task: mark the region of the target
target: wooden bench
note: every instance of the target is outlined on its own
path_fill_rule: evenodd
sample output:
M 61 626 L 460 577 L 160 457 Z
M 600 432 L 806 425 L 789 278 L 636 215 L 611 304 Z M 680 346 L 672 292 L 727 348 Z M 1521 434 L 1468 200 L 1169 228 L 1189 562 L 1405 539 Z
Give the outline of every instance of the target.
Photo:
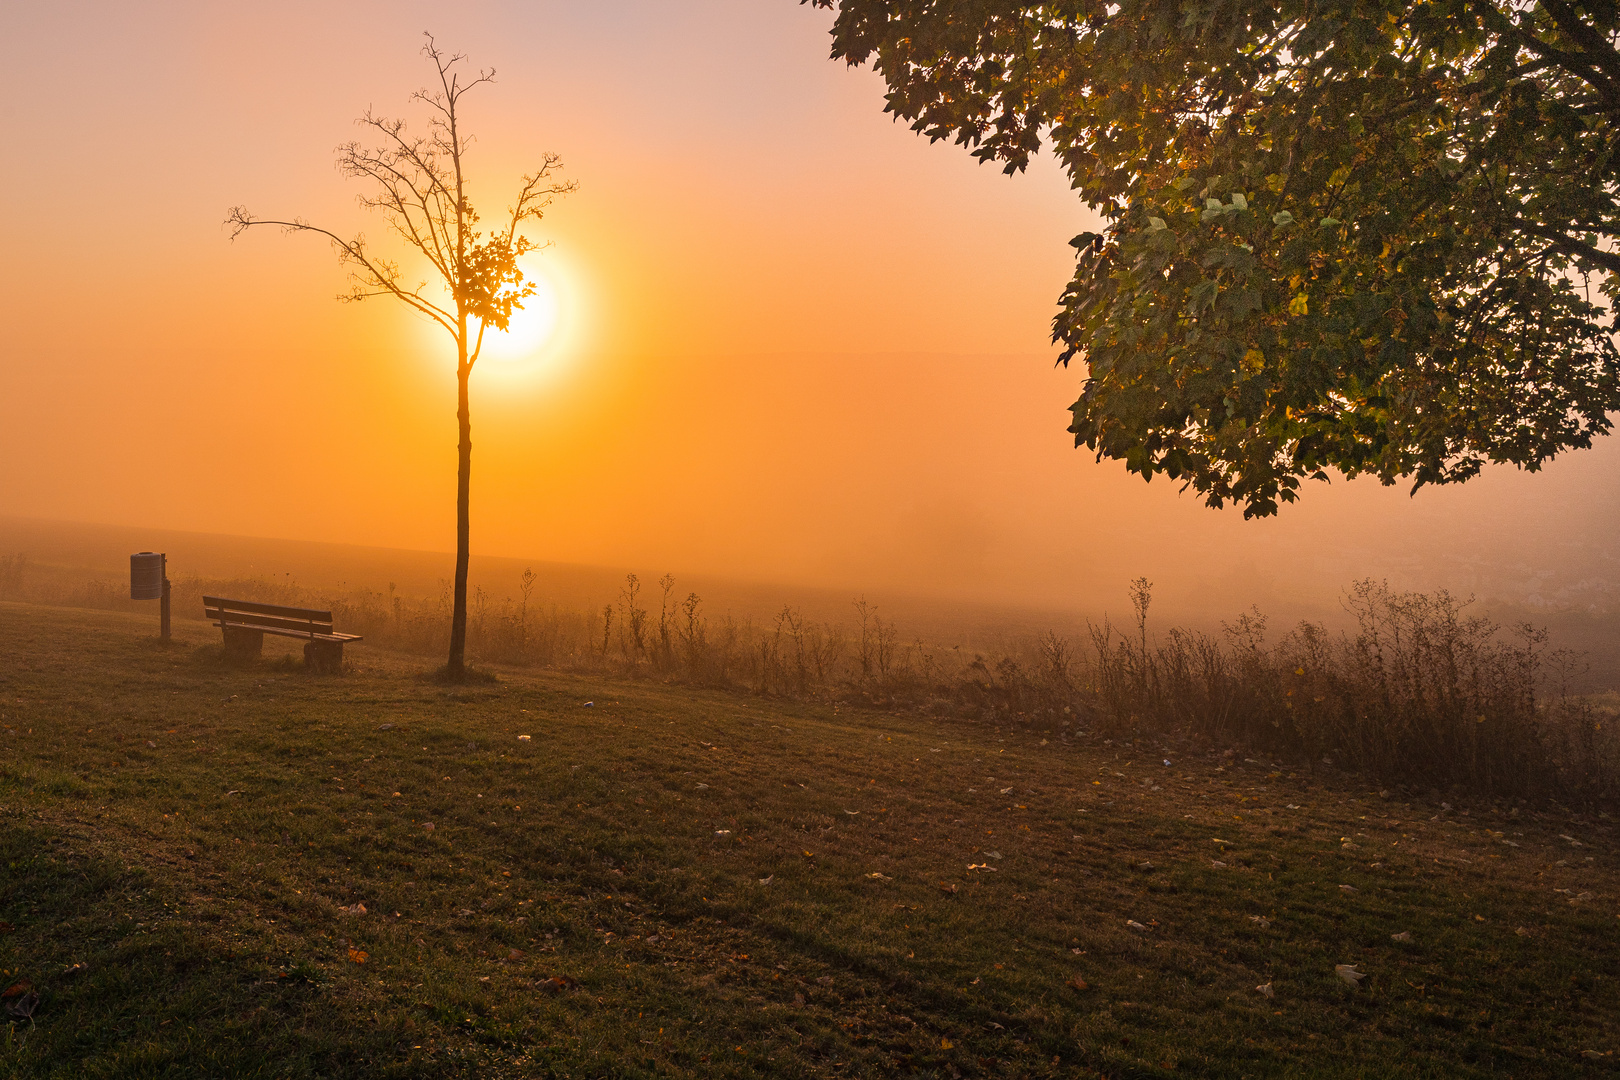
M 205 617 L 223 630 L 225 658 L 232 661 L 252 661 L 261 655 L 265 633 L 306 639 L 304 650 L 306 665 L 318 673 L 336 673 L 341 670 L 343 647 L 346 642 L 361 640 L 361 635 L 334 633 L 332 612 L 204 596 Z

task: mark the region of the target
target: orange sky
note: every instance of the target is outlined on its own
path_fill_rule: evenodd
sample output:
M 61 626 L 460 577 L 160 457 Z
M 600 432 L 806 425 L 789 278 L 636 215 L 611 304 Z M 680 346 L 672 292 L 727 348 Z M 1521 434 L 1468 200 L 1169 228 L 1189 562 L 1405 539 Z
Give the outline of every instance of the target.
M 1540 477 L 1494 472 L 1469 488 L 1407 496 L 1363 483 L 1316 487 L 1278 522 L 1247 523 L 1073 450 L 1064 428 L 1080 376 L 1053 368 L 1048 323 L 1073 263 L 1067 240 L 1089 222 L 1049 158 L 1012 179 L 947 145 L 931 145 L 883 115 L 881 82 L 826 59 L 829 15 L 788 0 L 583 4 L 9 4 L 1 14 L 9 165 L 0 240 L 0 513 L 444 550 L 453 545 L 453 353 L 397 304 L 338 305 L 344 275 L 323 243 L 264 230 L 230 243 L 220 221 L 233 203 L 386 239 L 331 163 L 364 108 L 413 116 L 405 98 L 430 72 L 417 52 L 424 27 L 500 77 L 468 99 L 477 195 L 490 213 L 544 148 L 560 152 L 581 189 L 535 230 L 562 298 L 563 333 L 543 364 L 482 366 L 474 375 L 474 551 L 626 567 L 1081 606 L 1145 572 L 1181 605 L 1225 610 L 1250 600 L 1331 595 L 1358 574 L 1590 604 L 1615 588 L 1616 448 L 1571 457 Z

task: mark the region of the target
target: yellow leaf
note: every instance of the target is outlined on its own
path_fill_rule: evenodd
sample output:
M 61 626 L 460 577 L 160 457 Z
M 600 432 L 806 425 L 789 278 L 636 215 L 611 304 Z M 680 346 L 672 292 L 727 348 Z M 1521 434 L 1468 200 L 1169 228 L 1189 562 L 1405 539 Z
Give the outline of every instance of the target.
M 1289 308 L 1289 314 L 1302 316 L 1308 314 L 1308 298 L 1306 293 L 1300 293 L 1295 296 L 1290 303 Z

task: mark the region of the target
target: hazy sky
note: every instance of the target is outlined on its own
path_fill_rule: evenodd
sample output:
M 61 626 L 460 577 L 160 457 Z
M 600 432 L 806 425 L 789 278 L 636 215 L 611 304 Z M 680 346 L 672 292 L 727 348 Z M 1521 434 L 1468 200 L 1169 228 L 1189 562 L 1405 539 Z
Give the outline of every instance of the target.
M 1408 496 L 1364 483 L 1316 486 L 1278 522 L 1246 523 L 1074 450 L 1064 428 L 1080 375 L 1053 368 L 1048 326 L 1087 216 L 1048 157 L 1013 179 L 885 117 L 878 78 L 827 60 L 829 14 L 786 0 L 589 3 L 8 4 L 2 10 L 6 212 L 0 222 L 0 508 L 13 514 L 447 550 L 453 545 L 454 354 L 437 332 L 392 303 L 335 304 L 345 278 L 325 244 L 264 229 L 230 243 L 220 221 L 234 203 L 388 241 L 332 162 L 364 109 L 419 118 L 406 99 L 431 73 L 418 51 L 425 28 L 499 77 L 467 99 L 477 200 L 494 214 L 543 149 L 559 151 L 580 187 L 533 234 L 555 245 L 534 264 L 557 299 L 558 329 L 540 354 L 482 363 L 474 376 L 474 551 L 803 582 L 1078 604 L 1143 572 L 1191 606 L 1334 592 L 1358 574 L 1588 602 L 1613 590 L 1618 455 L 1611 444 L 1535 476 L 1494 472 L 1469 488 Z

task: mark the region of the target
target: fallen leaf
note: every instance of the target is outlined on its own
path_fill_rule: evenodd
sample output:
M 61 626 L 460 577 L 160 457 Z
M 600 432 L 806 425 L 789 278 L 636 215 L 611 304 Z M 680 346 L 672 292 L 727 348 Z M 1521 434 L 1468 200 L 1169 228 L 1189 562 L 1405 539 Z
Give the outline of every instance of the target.
M 7 1002 L 6 1011 L 12 1017 L 18 1019 L 31 1019 L 40 999 L 38 993 L 30 990 Z
M 1228 865 L 1224 862 L 1219 860 L 1212 860 L 1212 868 L 1224 868 Z
M 435 827 L 434 823 L 430 822 L 424 822 L 422 828 L 426 831 L 434 831 Z
M 72 976 L 84 973 L 89 970 L 89 965 L 84 962 L 78 962 L 66 968 L 63 972 L 64 976 Z
M 996 868 L 987 864 L 969 864 L 967 868 L 968 871 L 980 870 L 985 871 L 996 872 Z
M 1337 976 L 1351 986 L 1359 986 L 1361 980 L 1367 975 L 1356 970 L 1354 965 L 1346 964 L 1335 965 L 1335 972 Z
M 1254 990 L 1268 999 L 1274 998 L 1274 991 L 1272 982 L 1270 982 L 1256 986 Z
M 1144 871 L 1150 871 L 1155 869 L 1154 864 L 1148 861 L 1145 861 L 1137 865 L 1137 869 Z
M 1141 923 L 1133 919 L 1129 919 L 1125 921 L 1128 927 L 1139 931 L 1146 932 L 1149 928 Z
M 1340 885 L 1339 889 L 1344 892 L 1349 893 L 1354 893 L 1358 891 L 1355 886 L 1345 885 Z
M 377 731 L 386 731 L 391 730 L 396 726 L 392 723 L 384 723 L 376 728 Z
M 865 876 L 871 879 L 882 881 L 892 881 L 893 878 L 882 874 L 879 872 L 873 872 Z
M 1004 795 L 1010 794 L 1013 790 L 1012 786 L 1007 788 L 1000 789 L 1000 793 Z
M 348 959 L 357 964 L 364 964 L 369 959 L 369 955 L 366 951 L 355 948 L 351 946 L 348 950 Z
M 1263 916 L 1253 915 L 1248 917 L 1249 921 L 1256 923 L 1263 929 L 1269 928 L 1271 924 L 1271 920 Z
M 146 745 L 150 748 L 156 748 L 157 744 L 151 740 L 146 740 Z
M 951 894 L 955 894 L 958 890 L 958 886 L 954 883 L 938 882 L 938 888 L 942 891 Z
M 1609 1056 L 1613 1052 L 1603 1052 L 1589 1049 L 1582 1051 L 1582 1056 L 1592 1060 L 1599 1060 Z
M 847 815 L 854 816 L 858 816 L 861 812 L 847 809 L 844 811 Z
M 30 992 L 34 986 L 29 979 L 21 979 L 0 993 L 0 999 L 9 999 L 18 997 Z
M 946 1037 L 942 1037 L 941 1042 L 941 1048 L 946 1050 L 954 1048 L 954 1044 Z
M 1399 942 L 1410 942 L 1412 938 L 1409 931 L 1403 931 L 1391 935 L 1391 940 Z
M 1084 991 L 1090 988 L 1081 976 L 1075 975 L 1064 984 L 1078 991 Z
M 773 875 L 758 879 L 760 885 L 770 885 L 774 879 L 774 873 Z
M 815 858 L 814 854 L 808 850 L 802 850 L 802 856 L 806 858 Z
M 363 903 L 357 902 L 351 906 L 341 906 L 337 909 L 342 913 L 350 915 L 363 915 L 368 912 Z
M 554 995 L 566 990 L 577 990 L 581 987 L 577 980 L 567 976 L 552 976 L 542 980 L 536 986 L 542 992 Z

